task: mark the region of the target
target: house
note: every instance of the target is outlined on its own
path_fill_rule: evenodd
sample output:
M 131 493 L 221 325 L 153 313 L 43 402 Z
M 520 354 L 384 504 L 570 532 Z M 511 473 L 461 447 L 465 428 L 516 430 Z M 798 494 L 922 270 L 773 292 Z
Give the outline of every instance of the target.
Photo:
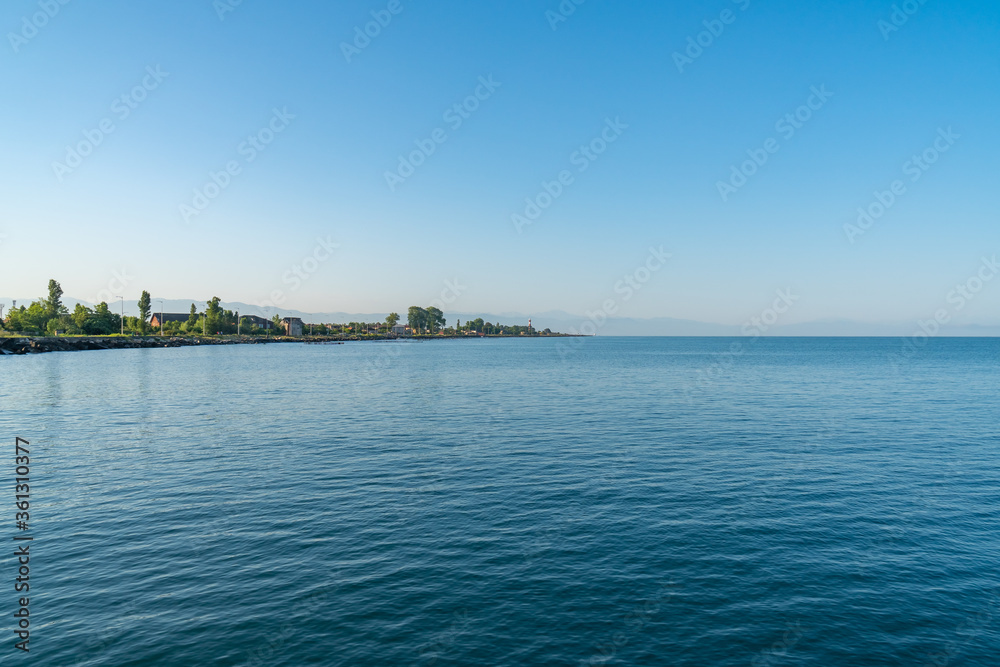
M 170 322 L 177 322 L 182 323 L 187 322 L 190 316 L 188 313 L 153 313 L 150 323 L 153 328 L 160 328 L 163 323 Z
M 254 325 L 263 330 L 269 330 L 274 328 L 274 324 L 271 320 L 261 317 L 253 315 L 244 315 L 239 318 L 249 325 Z
M 407 335 L 408 326 L 402 324 L 397 324 L 392 327 L 391 332 L 395 335 L 399 336 L 403 336 Z
M 286 335 L 294 337 L 301 337 L 303 334 L 303 322 L 300 318 L 290 317 L 282 318 L 283 325 L 284 323 Z

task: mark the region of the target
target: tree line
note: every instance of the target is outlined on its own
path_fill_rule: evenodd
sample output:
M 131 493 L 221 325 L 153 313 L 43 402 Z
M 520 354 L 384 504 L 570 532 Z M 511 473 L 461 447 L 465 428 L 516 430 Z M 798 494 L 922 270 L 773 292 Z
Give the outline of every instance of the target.
M 105 301 L 91 308 L 79 303 L 70 311 L 62 302 L 63 291 L 58 281 L 51 279 L 48 284 L 48 296 L 10 310 L 5 320 L 0 320 L 0 329 L 28 335 L 56 334 L 75 335 L 111 335 L 121 333 L 143 335 L 162 332 L 166 335 L 200 334 L 227 335 L 238 333 L 253 336 L 265 336 L 284 329 L 282 319 L 277 313 L 270 320 L 270 327 L 263 326 L 231 310 L 223 309 L 219 297 L 212 297 L 201 312 L 192 302 L 187 319 L 166 321 L 154 329 L 151 325 L 152 307 L 150 294 L 143 290 L 137 303 L 139 313 L 138 317 L 116 314 Z M 411 335 L 539 335 L 536 331 L 525 326 L 494 324 L 480 318 L 448 327 L 443 313 L 439 308 L 411 306 L 407 312 L 407 332 Z M 304 333 L 323 336 L 336 335 L 359 337 L 388 336 L 400 322 L 400 316 L 394 311 L 381 322 L 352 322 L 340 324 L 304 324 Z M 540 335 L 549 335 L 552 331 L 545 329 Z
M 11 309 L 0 327 L 6 331 L 34 335 L 62 333 L 68 335 L 111 335 L 120 333 L 145 335 L 154 331 L 151 325 L 152 306 L 150 294 L 143 290 L 137 303 L 139 316 L 123 316 L 113 311 L 105 301 L 92 308 L 78 302 L 72 312 L 62 302 L 63 291 L 59 282 L 53 279 L 48 282 L 48 296 L 34 301 L 29 305 Z M 219 297 L 213 297 L 206 305 L 204 312 L 200 312 L 192 302 L 189 316 L 186 321 L 170 321 L 155 330 L 171 334 L 194 333 L 235 333 L 237 329 L 237 313 L 221 308 Z M 241 317 L 241 332 L 252 334 L 263 329 Z M 276 315 L 272 322 L 276 327 L 281 325 L 280 317 Z
M 408 326 L 411 334 L 418 335 L 433 335 L 437 334 L 452 335 L 464 335 L 477 334 L 501 336 L 542 335 L 549 335 L 553 334 L 548 328 L 539 333 L 533 328 L 521 325 L 506 325 L 498 323 L 484 322 L 483 318 L 467 321 L 464 326 L 458 319 L 453 327 L 448 327 L 442 311 L 434 306 L 425 308 L 413 306 L 408 309 Z

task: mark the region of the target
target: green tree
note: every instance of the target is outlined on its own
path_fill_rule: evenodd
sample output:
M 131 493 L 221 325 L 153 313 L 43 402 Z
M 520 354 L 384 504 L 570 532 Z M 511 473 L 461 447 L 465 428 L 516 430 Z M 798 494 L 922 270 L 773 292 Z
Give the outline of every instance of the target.
M 220 305 L 220 299 L 216 296 L 207 302 L 207 307 L 205 316 L 206 322 L 206 329 L 205 334 L 211 334 L 220 330 L 222 323 L 222 319 L 223 311 Z
M 25 307 L 22 306 L 18 309 L 13 307 L 9 312 L 5 324 L 7 329 L 11 331 L 25 331 L 26 323 L 24 319 L 26 311 Z
M 47 322 L 50 318 L 49 308 L 46 302 L 39 300 L 31 303 L 24 315 L 24 319 L 27 325 L 26 331 L 34 330 L 38 332 L 46 331 Z
M 426 317 L 426 327 L 429 328 L 432 333 L 436 333 L 439 329 L 439 328 L 444 326 L 446 322 L 442 310 L 432 306 L 425 309 Z
M 73 321 L 76 326 L 85 330 L 88 320 L 92 318 L 94 314 L 89 308 L 80 303 L 77 303 L 71 316 Z
M 140 333 L 144 324 L 139 317 L 129 316 L 125 316 L 124 325 L 125 331 L 129 333 Z
M 192 303 L 190 309 L 189 313 L 189 317 L 187 321 L 187 326 L 189 330 L 193 329 L 198 323 L 198 314 L 197 309 L 194 303 Z
M 386 317 L 385 322 L 387 329 L 391 330 L 395 326 L 398 324 L 400 318 L 397 313 L 393 312 Z
M 48 286 L 48 290 L 49 296 L 44 305 L 50 318 L 54 318 L 67 313 L 66 309 L 63 305 L 61 299 L 63 291 L 59 283 L 55 279 L 50 279 Z
M 425 328 L 427 320 L 427 311 L 422 308 L 415 306 L 411 306 L 408 310 L 408 326 L 412 329 L 414 333 L 418 333 Z
M 116 313 L 112 312 L 105 301 L 95 306 L 92 317 L 88 319 L 84 327 L 85 332 L 91 335 L 108 335 L 114 333 L 118 333 L 121 329 L 121 317 Z
M 151 307 L 151 301 L 150 294 L 143 289 L 138 304 L 141 333 L 146 334 L 147 324 L 149 319 Z
M 50 334 L 54 334 L 58 331 L 62 334 L 79 334 L 81 331 L 74 323 L 71 317 L 67 314 L 58 317 L 49 319 L 46 326 L 46 331 Z
M 237 316 L 235 312 L 231 310 L 223 310 L 222 319 L 221 332 L 228 334 L 232 334 L 236 332 L 237 328 Z

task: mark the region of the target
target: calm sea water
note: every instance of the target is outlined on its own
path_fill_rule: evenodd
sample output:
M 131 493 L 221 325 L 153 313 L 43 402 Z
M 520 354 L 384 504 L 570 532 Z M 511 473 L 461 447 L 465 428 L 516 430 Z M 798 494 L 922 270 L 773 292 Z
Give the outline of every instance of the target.
M 63 353 L 0 358 L 0 433 L 9 446 L 2 475 L 12 478 L 15 435 L 32 442 L 31 654 L 13 650 L 14 560 L 3 551 L 0 664 L 75 665 L 990 665 L 1000 664 L 1000 340 L 939 338 L 910 355 L 899 339 L 592 339 L 576 341 L 498 340 L 216 347 Z M 0 500 L 8 543 L 15 531 L 12 498 Z

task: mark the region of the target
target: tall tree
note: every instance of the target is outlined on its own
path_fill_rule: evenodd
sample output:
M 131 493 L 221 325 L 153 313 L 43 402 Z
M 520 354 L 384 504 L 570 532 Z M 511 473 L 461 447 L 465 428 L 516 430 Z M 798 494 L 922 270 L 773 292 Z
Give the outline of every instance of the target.
M 49 311 L 49 307 L 46 301 L 40 300 L 36 300 L 31 303 L 24 314 L 24 318 L 30 326 L 42 331 L 46 330 L 48 320 L 52 318 Z
M 146 334 L 147 323 L 149 319 L 151 307 L 151 300 L 150 295 L 147 291 L 143 290 L 140 297 L 138 304 L 140 322 L 140 326 L 143 334 Z
M 426 326 L 430 329 L 432 333 L 436 333 L 440 327 L 444 326 L 445 320 L 442 310 L 432 306 L 425 309 L 426 317 Z
M 387 327 L 390 331 L 397 324 L 399 320 L 399 315 L 394 312 L 388 315 L 385 321 Z
M 189 330 L 197 325 L 198 316 L 197 309 L 194 303 L 192 303 L 190 308 L 189 317 L 187 321 L 187 325 Z
M 422 308 L 415 306 L 411 306 L 408 310 L 408 325 L 414 332 L 418 332 L 424 328 L 425 328 L 427 319 L 427 312 Z
M 88 334 L 108 335 L 120 331 L 121 325 L 121 318 L 119 314 L 112 312 L 106 302 L 102 302 L 95 307 L 93 321 L 88 324 L 87 331 Z
M 206 317 L 206 329 L 205 334 L 212 333 L 220 330 L 221 322 L 223 311 L 220 305 L 220 299 L 216 296 L 207 302 Z
M 61 299 L 63 291 L 59 283 L 55 279 L 50 279 L 48 286 L 48 298 L 44 304 L 50 318 L 65 314 L 67 311 L 63 305 Z
M 72 320 L 77 327 L 84 329 L 89 319 L 92 318 L 94 313 L 88 308 L 81 303 L 77 303 L 72 314 Z

